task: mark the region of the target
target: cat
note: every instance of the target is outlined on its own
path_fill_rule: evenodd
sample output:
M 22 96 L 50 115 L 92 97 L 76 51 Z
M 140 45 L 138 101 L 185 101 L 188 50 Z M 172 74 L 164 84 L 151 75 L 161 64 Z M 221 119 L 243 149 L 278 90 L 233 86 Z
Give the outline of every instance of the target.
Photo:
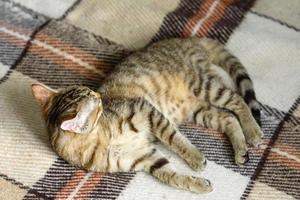
M 174 187 L 198 193 L 204 193 L 212 191 L 212 186 L 209 180 L 200 177 L 196 177 L 180 174 L 173 170 L 167 158 L 156 148 L 155 143 L 158 140 L 175 152 L 194 170 L 204 170 L 207 161 L 204 156 L 177 128 L 180 123 L 189 122 L 225 133 L 231 142 L 234 150 L 234 157 L 237 165 L 243 165 L 248 159 L 248 150 L 247 143 L 252 146 L 256 146 L 262 142 L 263 133 L 260 128 L 260 106 L 256 99 L 252 82 L 246 70 L 238 59 L 226 50 L 223 45 L 214 40 L 206 38 L 191 37 L 184 39 L 176 38 L 160 41 L 130 55 L 122 61 L 104 81 L 101 87 L 96 92 L 84 86 L 74 86 L 56 90 L 41 84 L 32 84 L 33 95 L 41 107 L 52 145 L 57 154 L 71 164 L 91 171 L 112 172 L 145 171 L 161 181 Z

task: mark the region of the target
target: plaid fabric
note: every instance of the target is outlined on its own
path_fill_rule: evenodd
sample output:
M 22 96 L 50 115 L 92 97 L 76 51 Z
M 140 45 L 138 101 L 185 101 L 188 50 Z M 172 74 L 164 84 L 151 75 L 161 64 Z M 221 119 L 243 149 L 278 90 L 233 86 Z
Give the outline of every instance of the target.
M 56 1 L 48 0 L 20 1 L 0 0 L 0 158 L 0 199 L 120 199 L 124 200 L 141 199 L 271 199 L 300 199 L 300 82 L 299 78 L 300 48 L 299 21 L 295 20 L 300 6 L 300 2 L 293 0 L 283 1 L 251 0 L 158 0 L 142 1 L 136 0 L 112 1 L 100 0 L 78 1 L 72 0 Z M 77 84 L 81 84 L 96 89 L 104 78 L 118 62 L 132 51 L 153 42 L 172 37 L 188 37 L 193 35 L 207 36 L 218 40 L 240 58 L 247 68 L 254 82 L 257 95 L 262 105 L 262 128 L 265 134 L 264 143 L 259 148 L 250 148 L 250 160 L 244 167 L 238 167 L 234 164 L 232 147 L 224 134 L 183 123 L 180 129 L 198 148 L 204 152 L 209 161 L 207 168 L 201 175 L 211 180 L 214 186 L 214 192 L 203 195 L 198 195 L 168 187 L 144 173 L 89 173 L 69 165 L 52 151 L 40 112 L 31 94 L 30 83 L 40 82 L 55 88 Z M 197 172 L 193 172 L 175 155 L 162 147 L 162 151 L 168 156 L 179 172 L 200 176 Z

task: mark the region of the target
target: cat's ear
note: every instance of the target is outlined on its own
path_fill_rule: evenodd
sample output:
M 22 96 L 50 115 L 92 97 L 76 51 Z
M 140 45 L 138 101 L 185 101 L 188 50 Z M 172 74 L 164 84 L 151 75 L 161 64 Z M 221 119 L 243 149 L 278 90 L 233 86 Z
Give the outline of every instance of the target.
M 60 127 L 62 128 L 60 129 L 64 129 L 63 130 L 72 132 L 81 133 L 81 129 L 84 127 L 78 122 L 80 121 L 77 116 L 74 118 L 69 120 L 63 121 Z
M 49 98 L 55 94 L 56 92 L 56 91 L 42 84 L 33 84 L 31 85 L 32 91 L 32 93 L 38 103 L 42 106 L 43 106 L 48 102 Z
M 60 128 L 66 131 L 68 131 L 82 134 L 86 133 L 89 133 L 94 126 L 95 123 L 97 122 L 102 110 L 101 104 L 101 100 L 99 99 L 91 99 L 83 105 L 81 107 L 79 111 L 75 117 L 71 119 L 62 122 Z

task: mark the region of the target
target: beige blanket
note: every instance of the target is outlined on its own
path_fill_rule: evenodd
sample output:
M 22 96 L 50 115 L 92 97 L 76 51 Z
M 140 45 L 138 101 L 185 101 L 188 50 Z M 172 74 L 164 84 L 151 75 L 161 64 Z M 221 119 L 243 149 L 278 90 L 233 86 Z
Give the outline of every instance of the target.
M 145 199 L 186 199 L 190 200 L 209 199 L 231 200 L 244 199 L 300 199 L 300 4 L 299 0 L 204 0 L 62 0 L 0 0 L 0 199 L 117 199 L 122 200 Z M 66 163 L 52 151 L 40 112 L 31 94 L 30 83 L 40 82 L 55 88 L 78 84 L 83 84 L 95 89 L 118 62 L 131 52 L 155 41 L 173 37 L 188 37 L 193 35 L 205 36 L 217 39 L 241 59 L 253 79 L 258 99 L 262 105 L 262 128 L 265 133 L 264 143 L 258 148 L 250 149 L 250 160 L 244 167 L 238 167 L 234 164 L 232 148 L 224 134 L 183 123 L 180 129 L 198 148 L 204 152 L 209 161 L 206 170 L 201 174 L 192 171 L 175 155 L 166 150 L 164 152 L 181 172 L 205 177 L 211 180 L 215 191 L 204 195 L 199 195 L 169 187 L 143 173 L 118 173 L 114 174 L 96 173 L 87 173 Z

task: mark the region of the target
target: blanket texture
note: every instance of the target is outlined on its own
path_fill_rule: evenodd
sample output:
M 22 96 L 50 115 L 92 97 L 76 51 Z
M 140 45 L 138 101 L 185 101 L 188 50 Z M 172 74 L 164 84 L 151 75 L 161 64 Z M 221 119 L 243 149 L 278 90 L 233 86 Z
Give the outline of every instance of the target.
M 146 199 L 156 200 L 161 199 L 211 199 L 216 200 L 259 199 L 300 199 L 300 36 L 300 0 L 147 0 L 28 0 L 0 0 L 0 199 L 116 199 L 123 200 Z M 89 173 L 71 166 L 55 154 L 51 148 L 40 111 L 31 94 L 30 84 L 38 82 L 57 88 L 77 84 L 85 85 L 95 89 L 118 62 L 133 51 L 159 40 L 174 37 L 188 37 L 193 35 L 210 37 L 219 40 L 243 62 L 254 82 L 257 97 L 262 106 L 262 128 L 265 134 L 264 142 L 259 148 L 250 148 L 250 160 L 244 167 L 238 167 L 234 164 L 232 147 L 224 134 L 187 124 L 180 125 L 180 130 L 208 157 L 208 166 L 202 174 L 192 171 L 175 155 L 162 147 L 163 151 L 175 165 L 179 172 L 209 178 L 214 186 L 214 191 L 203 196 L 165 186 L 145 173 Z

